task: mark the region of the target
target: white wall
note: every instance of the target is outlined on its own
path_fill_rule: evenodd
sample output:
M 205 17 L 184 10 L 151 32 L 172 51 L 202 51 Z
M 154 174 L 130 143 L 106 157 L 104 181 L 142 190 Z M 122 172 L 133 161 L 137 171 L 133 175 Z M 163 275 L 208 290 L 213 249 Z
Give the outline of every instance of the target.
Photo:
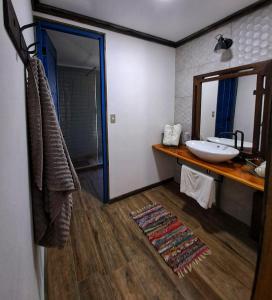
M 30 193 L 29 184 L 26 121 L 26 108 L 24 74 L 24 67 L 20 59 L 16 57 L 16 52 L 3 26 L 3 19 L 2 0 L 1 0 L 0 21 L 0 38 L 1 42 L 0 53 L 0 128 L 0 220 L 0 300 L 35 300 L 43 298 L 43 253 L 40 248 L 34 246 L 33 241 Z M 32 14 L 30 0 L 12 0 L 21 25 L 32 22 Z M 29 29 L 25 36 L 28 44 L 33 40 L 33 33 Z
M 174 160 L 163 155 L 153 152 L 151 145 L 161 142 L 161 133 L 165 124 L 174 122 L 175 62 L 175 49 L 124 35 L 89 26 L 79 23 L 43 14 L 34 12 L 35 15 L 98 31 L 106 33 L 106 65 L 108 120 L 109 170 L 110 184 L 110 199 L 160 181 L 174 175 Z M 109 118 L 109 114 L 116 114 L 116 124 L 111 124 Z
M 256 90 L 257 79 L 257 75 L 252 75 L 248 76 L 243 76 L 238 79 L 238 87 L 237 91 L 236 102 L 234 122 L 234 130 L 242 130 L 245 135 L 245 141 L 253 142 L 253 138 L 254 124 L 256 97 L 253 93 L 254 90 Z
M 175 53 L 174 49 L 118 34 L 111 33 L 106 36 L 107 61 L 108 113 L 115 113 L 117 122 L 109 125 L 109 134 L 110 190 L 111 198 L 154 183 L 173 175 L 173 164 L 163 156 L 158 161 L 150 146 L 161 141 L 161 133 L 165 124 L 174 122 L 174 99 Z
M 218 88 L 219 81 L 211 81 L 209 82 L 204 82 L 202 85 L 201 109 L 200 138 L 204 140 L 208 139 L 207 138 L 215 135 L 216 114 L 217 110 L 217 106 Z

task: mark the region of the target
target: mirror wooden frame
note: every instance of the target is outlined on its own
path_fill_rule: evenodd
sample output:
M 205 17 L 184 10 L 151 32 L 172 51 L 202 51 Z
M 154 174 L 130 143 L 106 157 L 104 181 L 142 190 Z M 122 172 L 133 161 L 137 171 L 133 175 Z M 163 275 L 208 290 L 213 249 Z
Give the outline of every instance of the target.
M 267 151 L 267 142 L 266 144 L 269 116 L 270 90 L 268 87 L 268 82 L 267 78 L 272 75 L 272 60 L 269 60 L 260 62 L 226 69 L 195 76 L 193 77 L 193 98 L 192 121 L 192 139 L 200 140 L 201 105 L 202 85 L 205 82 L 213 81 L 231 78 L 236 78 L 251 75 L 257 75 L 256 86 L 256 98 L 254 122 L 253 143 L 252 153 L 265 158 Z M 263 121 L 261 125 L 262 109 L 262 102 L 264 106 L 263 111 Z M 262 126 L 262 131 L 260 135 L 260 126 Z
M 267 110 L 268 120 L 268 126 L 266 140 L 267 138 L 267 153 L 266 157 L 267 161 L 265 182 L 264 199 L 263 222 L 261 230 L 260 247 L 259 247 L 257 264 L 251 299 L 254 300 L 272 299 L 272 287 L 271 283 L 272 273 L 272 258 L 271 254 L 272 250 L 272 186 L 272 78 L 271 73 L 267 78 L 267 95 L 270 100 L 268 104 Z

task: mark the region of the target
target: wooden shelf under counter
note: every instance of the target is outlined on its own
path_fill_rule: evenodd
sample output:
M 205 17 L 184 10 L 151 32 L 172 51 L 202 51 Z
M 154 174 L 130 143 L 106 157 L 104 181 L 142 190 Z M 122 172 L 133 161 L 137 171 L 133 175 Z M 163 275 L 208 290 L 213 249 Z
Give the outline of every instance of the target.
M 264 179 L 259 177 L 255 176 L 249 172 L 250 167 L 244 164 L 237 163 L 232 161 L 221 163 L 212 163 L 206 162 L 198 158 L 189 151 L 186 146 L 173 147 L 165 146 L 161 144 L 157 144 L 152 146 L 155 150 L 177 158 L 182 161 L 187 162 L 205 169 L 233 180 L 250 187 L 259 191 L 264 191 Z

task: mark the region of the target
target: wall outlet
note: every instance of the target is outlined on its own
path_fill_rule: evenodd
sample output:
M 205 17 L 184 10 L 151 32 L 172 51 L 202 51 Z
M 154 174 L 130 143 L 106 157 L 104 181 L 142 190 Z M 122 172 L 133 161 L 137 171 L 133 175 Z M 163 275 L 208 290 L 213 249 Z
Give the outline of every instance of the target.
M 114 114 L 110 114 L 110 121 L 112 124 L 116 123 L 116 115 Z

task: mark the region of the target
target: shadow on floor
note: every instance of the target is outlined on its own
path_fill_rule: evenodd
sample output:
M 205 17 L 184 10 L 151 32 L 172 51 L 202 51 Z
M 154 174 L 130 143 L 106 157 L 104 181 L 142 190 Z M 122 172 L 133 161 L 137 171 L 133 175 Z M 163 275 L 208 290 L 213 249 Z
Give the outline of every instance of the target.
M 180 193 L 178 184 L 174 182 L 164 186 L 168 191 L 174 193 L 176 197 L 180 197 L 184 203 L 183 208 L 182 208 L 185 213 L 191 216 L 191 218 L 197 220 L 201 225 L 204 230 L 212 234 L 213 233 L 220 232 L 224 231 L 237 238 L 253 250 L 257 252 L 258 243 L 250 237 L 250 227 L 219 209 L 215 205 L 211 208 L 207 210 L 203 208 L 193 199 L 189 197 L 184 194 Z

